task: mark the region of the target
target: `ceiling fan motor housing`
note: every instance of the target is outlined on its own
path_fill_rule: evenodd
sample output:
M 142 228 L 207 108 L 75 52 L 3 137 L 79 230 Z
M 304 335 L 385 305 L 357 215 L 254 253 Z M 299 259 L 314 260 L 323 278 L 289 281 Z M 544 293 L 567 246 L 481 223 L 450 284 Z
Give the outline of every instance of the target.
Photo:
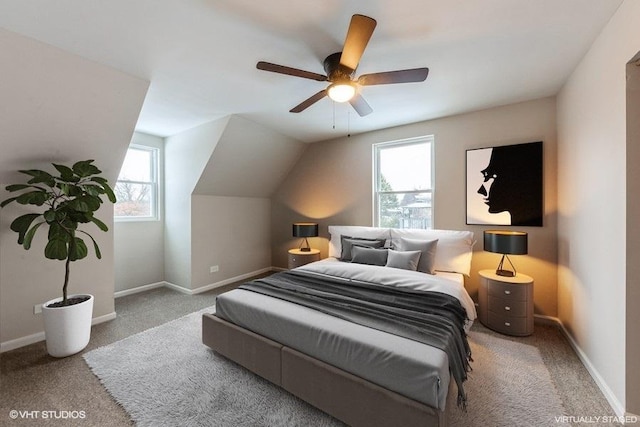
M 343 52 L 336 52 L 326 57 L 323 63 L 324 69 L 328 77 L 328 81 L 335 82 L 347 81 L 347 82 L 351 81 L 354 70 L 340 64 L 340 59 Z

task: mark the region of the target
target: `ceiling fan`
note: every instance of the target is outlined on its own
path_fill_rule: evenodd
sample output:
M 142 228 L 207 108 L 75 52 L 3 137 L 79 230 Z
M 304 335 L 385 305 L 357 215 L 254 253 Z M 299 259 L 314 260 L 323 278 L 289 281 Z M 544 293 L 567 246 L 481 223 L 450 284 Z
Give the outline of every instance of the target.
M 319 74 L 286 66 L 260 61 L 256 65 L 257 69 L 283 74 L 319 81 L 327 81 L 331 83 L 328 87 L 318 92 L 291 109 L 291 113 L 300 113 L 327 95 L 336 102 L 349 102 L 361 117 L 370 114 L 373 110 L 360 94 L 358 89 L 362 86 L 416 82 L 421 82 L 425 80 L 429 72 L 428 68 L 418 68 L 375 73 L 362 75 L 355 81 L 353 75 L 376 26 L 376 20 L 363 15 L 355 14 L 351 20 L 342 51 L 327 56 L 323 63 L 326 75 Z

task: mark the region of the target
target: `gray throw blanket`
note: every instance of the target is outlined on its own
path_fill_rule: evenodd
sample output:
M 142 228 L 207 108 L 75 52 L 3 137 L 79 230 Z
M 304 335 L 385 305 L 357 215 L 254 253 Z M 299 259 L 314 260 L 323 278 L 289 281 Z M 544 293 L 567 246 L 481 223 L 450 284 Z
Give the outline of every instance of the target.
M 427 292 L 317 275 L 300 271 L 293 270 L 279 273 L 241 285 L 240 288 L 274 297 L 304 306 L 362 325 L 417 341 L 440 349 L 447 354 L 451 373 L 456 382 L 458 390 L 458 405 L 466 409 L 466 396 L 462 384 L 466 379 L 470 367 L 471 353 L 464 328 L 464 324 L 467 319 L 466 311 L 457 299 L 449 295 L 437 292 Z

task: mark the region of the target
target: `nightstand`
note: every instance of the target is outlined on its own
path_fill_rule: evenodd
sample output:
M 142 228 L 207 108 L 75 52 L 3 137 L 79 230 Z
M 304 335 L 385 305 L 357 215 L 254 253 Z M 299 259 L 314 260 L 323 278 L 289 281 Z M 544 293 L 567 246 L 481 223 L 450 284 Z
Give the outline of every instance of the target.
M 515 277 L 498 276 L 493 270 L 482 270 L 479 272 L 480 278 L 479 301 L 479 321 L 489 328 L 508 335 L 521 336 L 532 335 L 534 326 L 533 279 L 526 275 L 518 273 Z
M 316 261 L 320 261 L 320 250 L 316 249 L 312 249 L 309 251 L 302 251 L 299 249 L 292 249 L 288 251 L 288 268 L 291 269 Z

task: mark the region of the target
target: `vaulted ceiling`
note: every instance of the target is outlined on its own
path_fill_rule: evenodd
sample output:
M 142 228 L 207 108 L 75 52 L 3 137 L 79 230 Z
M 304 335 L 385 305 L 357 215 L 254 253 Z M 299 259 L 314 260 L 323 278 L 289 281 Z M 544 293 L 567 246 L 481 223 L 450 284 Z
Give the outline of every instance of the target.
M 373 0 L 365 2 L 354 0 L 297 1 L 289 0 L 55 0 L 0 0 L 0 27 L 55 46 L 151 82 L 137 125 L 137 130 L 160 136 L 169 136 L 230 114 L 240 115 L 301 141 L 310 142 L 435 118 L 553 95 L 557 92 L 623 0 Z M 256 70 L 256 63 L 262 60 L 324 74 L 322 62 L 326 56 L 341 49 L 352 14 L 359 13 L 375 18 L 378 24 L 355 75 L 415 67 L 430 67 L 426 82 L 364 87 L 362 93 L 374 111 L 362 118 L 347 104 L 336 104 L 325 98 L 298 115 L 287 111 L 324 87 L 325 83 Z

